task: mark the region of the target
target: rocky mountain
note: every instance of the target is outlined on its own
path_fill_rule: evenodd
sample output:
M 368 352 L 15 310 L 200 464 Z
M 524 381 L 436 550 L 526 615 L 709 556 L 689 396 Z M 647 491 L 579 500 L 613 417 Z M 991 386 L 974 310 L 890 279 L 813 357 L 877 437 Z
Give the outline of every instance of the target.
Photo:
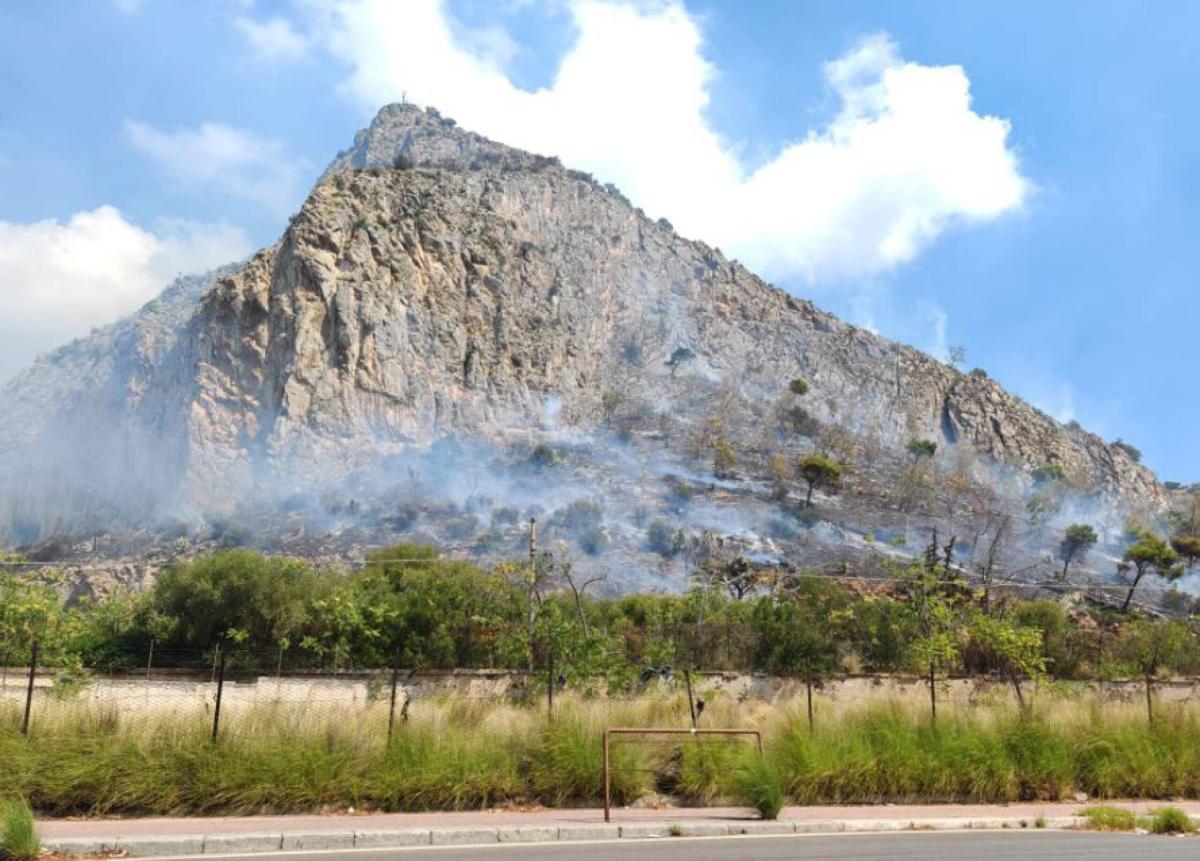
M 465 553 L 497 558 L 519 551 L 531 515 L 541 520 L 544 545 L 608 573 L 618 585 L 676 585 L 701 555 L 733 554 L 765 564 L 833 565 L 918 552 L 933 527 L 955 536 L 965 566 L 1003 518 L 1011 566 L 1048 564 L 1058 523 L 1085 517 L 1115 538 L 1129 515 L 1152 517 L 1164 506 L 1163 490 L 1128 450 L 1047 417 L 978 371 L 964 374 L 918 351 L 852 326 L 766 283 L 704 243 L 686 240 L 589 176 L 465 131 L 433 111 L 391 104 L 331 164 L 280 240 L 243 265 L 178 282 L 136 315 L 47 356 L 0 389 L 0 533 L 12 544 L 136 531 L 179 543 L 235 537 L 294 552 L 345 555 L 401 538 L 436 541 Z M 842 488 L 818 487 L 812 509 L 796 463 L 817 451 L 845 465 Z

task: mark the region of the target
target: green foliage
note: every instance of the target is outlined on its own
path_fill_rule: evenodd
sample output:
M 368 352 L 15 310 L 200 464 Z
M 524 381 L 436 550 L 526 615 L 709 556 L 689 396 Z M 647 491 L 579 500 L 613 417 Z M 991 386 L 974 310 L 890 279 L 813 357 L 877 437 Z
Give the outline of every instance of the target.
M 807 589 L 796 592 L 786 598 L 765 598 L 756 602 L 752 614 L 752 629 L 755 635 L 756 649 L 753 657 L 754 665 L 772 673 L 788 676 L 824 675 L 834 671 L 838 665 L 840 637 L 832 622 L 839 602 L 833 593 L 820 594 L 819 585 L 808 578 Z
M 1122 609 L 1127 610 L 1138 585 L 1147 573 L 1153 573 L 1162 578 L 1171 581 L 1178 579 L 1184 572 L 1179 556 L 1163 538 L 1153 533 L 1142 531 L 1136 541 L 1127 548 L 1123 557 L 1122 570 L 1127 573 L 1132 572 L 1130 588 Z
M 801 437 L 814 438 L 820 432 L 821 424 L 809 411 L 799 404 L 793 404 L 783 408 L 780 415 L 783 428 Z
M 1093 805 L 1079 811 L 1079 815 L 1088 820 L 1088 826 L 1094 830 L 1109 831 L 1132 831 L 1136 825 L 1136 818 L 1133 812 L 1126 809 L 1103 805 Z
M 1135 463 L 1140 463 L 1142 458 L 1142 452 L 1137 448 L 1131 444 L 1119 438 L 1111 444 L 1113 448 L 1120 450 L 1125 454 Z
M 1038 484 L 1056 481 L 1064 481 L 1066 477 L 1066 473 L 1062 465 L 1056 462 L 1051 462 L 1032 470 L 1032 477 L 1034 482 Z
M 1127 674 L 1152 677 L 1158 674 L 1163 668 L 1174 664 L 1191 643 L 1191 635 L 1186 625 L 1178 621 L 1135 619 L 1120 628 L 1113 650 L 1114 657 L 1120 669 Z
M 804 378 L 794 378 L 789 382 L 788 387 L 789 392 L 796 396 L 803 396 L 807 394 L 809 390 L 809 384 Z
M 333 622 L 311 638 L 309 645 L 322 647 L 326 653 L 339 644 L 367 659 L 385 665 L 397 659 L 406 667 L 435 668 L 485 665 L 490 654 L 513 654 L 522 648 L 515 630 L 524 613 L 525 585 L 505 576 L 506 571 L 485 572 L 468 562 L 441 560 L 433 549 L 404 545 L 371 554 L 363 571 L 313 609 L 316 616 Z
M 820 454 L 812 454 L 802 458 L 799 464 L 798 473 L 808 486 L 806 505 L 811 506 L 813 492 L 817 489 L 831 490 L 840 485 L 844 474 L 844 467 L 838 462 L 827 456 Z
M 558 465 L 560 459 L 558 453 L 549 445 L 544 443 L 540 443 L 531 450 L 529 458 L 529 463 L 534 467 L 540 469 L 547 469 Z
M 40 855 L 41 847 L 36 832 L 33 813 L 27 802 L 21 798 L 5 800 L 0 798 L 0 857 L 6 861 L 33 861 Z
M 975 644 L 989 657 L 991 661 L 1012 683 L 1020 705 L 1024 708 L 1028 706 L 1021 688 L 1021 681 L 1027 679 L 1036 681 L 1046 673 L 1046 661 L 1043 651 L 1043 635 L 1041 630 L 1035 627 L 1022 625 L 1007 617 L 989 615 L 981 612 L 975 612 L 970 622 L 969 633 Z
M 604 392 L 601 397 L 601 409 L 607 419 L 611 419 L 614 416 L 624 400 L 623 395 L 616 391 L 609 390 Z
M 5 763 L 5 791 L 22 794 L 45 815 L 197 815 L 306 812 L 346 805 L 381 811 L 476 809 L 510 803 L 595 806 L 601 797 L 600 734 L 605 726 L 684 726 L 688 720 L 685 701 L 677 694 L 626 699 L 585 699 L 569 693 L 556 703 L 554 722 L 548 722 L 541 698 L 524 705 L 464 698 L 420 698 L 385 746 L 387 702 L 340 708 L 269 706 L 239 711 L 218 746 L 211 745 L 209 720 L 201 713 L 154 716 L 117 713 L 82 703 L 56 709 L 27 737 L 11 722 L 0 722 L 0 762 Z M 897 703 L 846 709 L 810 728 L 804 714 L 714 698 L 703 719 L 717 727 L 762 722 L 769 730 L 765 762 L 752 753 L 742 759 L 734 745 L 653 747 L 617 744 L 613 751 L 614 793 L 619 804 L 631 803 L 657 783 L 697 803 L 739 798 L 768 814 L 786 798 L 796 804 L 1063 801 L 1082 791 L 1094 798 L 1200 798 L 1200 718 L 1173 711 L 1150 726 L 1123 710 L 1097 709 L 1063 700 L 1049 701 L 1029 716 L 996 705 L 946 710 L 934 727 L 926 716 Z
M 684 549 L 685 537 L 681 530 L 673 529 L 667 521 L 661 518 L 656 518 L 648 524 L 646 539 L 646 546 L 651 551 L 668 558 L 677 555 Z
M 598 526 L 592 526 L 583 531 L 578 538 L 578 543 L 581 550 L 586 554 L 590 556 L 596 556 L 604 552 L 608 545 L 608 538 L 602 529 Z
M 906 446 L 906 451 L 918 460 L 922 458 L 932 458 L 936 455 L 937 445 L 934 441 L 922 438 L 914 438 L 909 440 Z
M 1151 812 L 1148 818 L 1148 830 L 1155 834 L 1180 834 L 1191 833 L 1196 829 L 1189 815 L 1184 811 L 1176 807 L 1166 807 Z
M 1067 527 L 1060 548 L 1060 556 L 1064 563 L 1061 579 L 1067 579 L 1070 564 L 1075 558 L 1084 556 L 1098 542 L 1098 536 L 1090 525 L 1077 523 Z
M 746 805 L 755 808 L 764 820 L 776 820 L 786 803 L 786 798 L 783 791 L 780 774 L 776 766 L 765 758 L 755 754 L 746 758 L 734 773 L 734 787 L 737 795 Z
M 247 550 L 227 550 L 186 562 L 175 563 L 160 574 L 151 593 L 150 605 L 154 613 L 170 622 L 167 638 L 174 645 L 208 649 L 227 638 L 253 645 L 269 645 L 284 637 L 293 636 L 303 628 L 319 591 L 324 585 L 304 562 L 278 557 L 270 557 Z
M 713 443 L 713 474 L 719 478 L 733 478 L 737 462 L 737 457 L 730 442 L 724 436 L 718 436 Z
M 1171 541 L 1172 548 L 1185 562 L 1189 568 L 1195 566 L 1200 560 L 1200 535 L 1176 535 Z

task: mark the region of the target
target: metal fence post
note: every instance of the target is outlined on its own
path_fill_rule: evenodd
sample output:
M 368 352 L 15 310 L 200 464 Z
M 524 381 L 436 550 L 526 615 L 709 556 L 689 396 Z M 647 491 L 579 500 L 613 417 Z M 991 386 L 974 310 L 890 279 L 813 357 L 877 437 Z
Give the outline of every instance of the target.
M 806 665 L 806 672 L 805 676 L 806 688 L 808 728 L 810 735 L 813 733 L 814 727 L 813 696 L 813 677 L 811 667 Z
M 398 681 L 398 659 L 394 663 L 391 676 L 390 704 L 388 721 L 387 738 L 389 745 L 392 741 L 395 717 L 395 713 Z
M 609 733 L 607 729 L 602 734 L 603 781 L 604 809 L 604 820 L 606 823 L 610 822 L 611 812 L 611 787 L 610 774 L 611 768 L 610 757 Z
M 697 718 L 696 707 L 691 680 L 690 669 L 685 669 L 684 671 L 688 700 L 691 722 L 693 728 L 698 727 Z
M 547 693 L 548 715 L 548 721 L 553 721 L 554 698 L 554 686 L 555 682 L 554 673 L 554 656 L 552 644 L 548 650 L 547 673 Z
M 217 646 L 218 658 L 217 687 L 213 722 L 212 733 L 212 741 L 216 743 L 218 736 L 226 662 L 226 653 L 219 645 Z
M 39 651 L 39 644 L 38 640 L 34 639 L 31 646 L 31 653 L 26 700 L 22 725 L 22 734 L 28 735 L 34 691 L 36 670 Z

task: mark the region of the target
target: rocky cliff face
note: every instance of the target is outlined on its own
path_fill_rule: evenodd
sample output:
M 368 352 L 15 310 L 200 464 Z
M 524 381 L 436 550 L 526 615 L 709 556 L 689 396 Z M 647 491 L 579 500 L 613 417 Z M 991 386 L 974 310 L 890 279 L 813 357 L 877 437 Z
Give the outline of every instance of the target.
M 727 539 L 754 555 L 801 564 L 864 548 L 875 534 L 896 533 L 888 552 L 902 553 L 914 530 L 993 514 L 999 498 L 1019 513 L 1043 487 L 1051 464 L 1056 516 L 1083 510 L 1114 520 L 1131 510 L 1158 510 L 1164 502 L 1155 476 L 1092 434 L 1062 426 L 977 372 L 965 375 L 913 349 L 857 329 L 765 283 L 703 243 L 686 241 L 589 177 L 463 131 L 435 113 L 393 104 L 335 160 L 279 242 L 239 268 L 180 282 L 133 318 L 58 351 L 0 390 L 0 531 L 18 539 L 180 519 L 185 525 L 233 515 L 275 536 L 355 535 L 360 544 L 416 535 L 489 555 L 511 552 L 530 513 L 550 522 L 551 538 L 592 564 L 679 578 L 688 546 Z M 834 454 L 850 468 L 843 495 L 818 501 L 819 516 L 797 516 L 795 460 L 814 449 Z M 938 443 L 938 458 L 917 464 L 903 449 L 915 437 Z M 810 384 L 802 397 L 787 391 L 795 377 Z

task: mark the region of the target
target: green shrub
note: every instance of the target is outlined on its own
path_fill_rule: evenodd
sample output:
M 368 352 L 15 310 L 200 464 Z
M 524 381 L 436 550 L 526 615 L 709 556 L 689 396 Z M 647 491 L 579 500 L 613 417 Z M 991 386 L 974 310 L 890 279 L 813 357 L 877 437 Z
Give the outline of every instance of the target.
M 912 438 L 906 445 L 906 451 L 916 459 L 924 457 L 931 458 L 935 456 L 937 451 L 937 444 L 932 440 L 921 438 Z
M 1136 826 L 1136 818 L 1130 810 L 1103 805 L 1096 805 L 1081 810 L 1079 815 L 1087 819 L 1090 827 L 1097 830 L 1114 831 L 1130 831 Z
M 685 543 L 685 537 L 681 530 L 673 529 L 667 521 L 661 518 L 655 518 L 649 525 L 647 529 L 646 542 L 647 549 L 664 557 L 672 557 L 679 554 L 683 550 Z
M 1181 809 L 1174 807 L 1167 807 L 1152 812 L 1148 818 L 1148 830 L 1156 834 L 1169 834 L 1190 833 L 1195 830 L 1189 815 Z
M 759 755 L 751 755 L 734 771 L 733 784 L 736 795 L 746 804 L 756 809 L 763 819 L 771 820 L 777 819 L 786 802 L 779 770 L 769 761 Z
M 31 861 L 39 855 L 41 850 L 40 843 L 37 837 L 32 810 L 24 799 L 14 799 L 0 802 L 0 823 L 3 829 L 0 833 L 0 856 L 8 861 Z

